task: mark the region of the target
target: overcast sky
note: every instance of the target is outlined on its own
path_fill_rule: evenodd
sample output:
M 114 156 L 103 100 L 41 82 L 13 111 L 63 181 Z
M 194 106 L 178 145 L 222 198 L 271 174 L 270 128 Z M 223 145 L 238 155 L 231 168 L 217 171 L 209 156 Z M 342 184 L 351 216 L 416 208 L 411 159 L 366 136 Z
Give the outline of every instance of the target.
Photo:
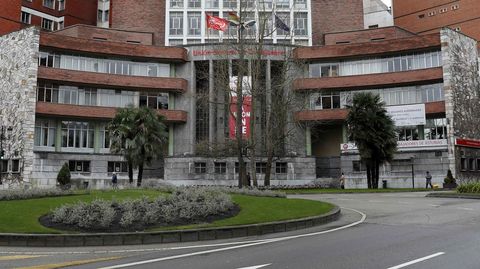
M 392 0 L 382 0 L 387 6 L 391 6 L 392 4 Z

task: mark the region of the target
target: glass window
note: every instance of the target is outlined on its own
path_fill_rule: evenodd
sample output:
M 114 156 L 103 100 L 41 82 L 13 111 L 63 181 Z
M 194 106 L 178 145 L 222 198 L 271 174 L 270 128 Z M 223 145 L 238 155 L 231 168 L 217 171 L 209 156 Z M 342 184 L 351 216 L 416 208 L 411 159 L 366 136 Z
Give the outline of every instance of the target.
M 61 11 L 65 10 L 65 0 L 58 0 L 58 10 Z
M 218 174 L 225 174 L 226 172 L 226 163 L 224 162 L 216 162 L 214 163 L 215 173 Z
M 361 172 L 366 171 L 366 164 L 364 162 L 360 161 L 352 161 L 353 171 L 356 172 Z
M 201 0 L 188 0 L 188 7 L 191 8 L 200 8 L 201 6 Z
M 183 8 L 184 4 L 184 0 L 170 0 L 170 8 Z
M 55 1 L 53 0 L 43 0 L 43 6 L 51 9 L 54 9 Z
M 308 14 L 306 13 L 295 13 L 294 16 L 294 27 L 295 35 L 304 36 L 308 35 Z
M 290 13 L 280 12 L 279 12 L 276 14 L 278 18 L 282 21 L 288 26 L 290 26 Z M 277 35 L 288 35 L 291 33 L 277 27 L 276 30 Z M 281 3 L 277 2 L 277 9 Z M 289 0 L 286 1 L 289 2 Z
M 223 0 L 223 7 L 227 9 L 233 9 L 237 8 L 237 0 Z
M 289 8 L 290 6 L 290 0 L 277 0 L 276 3 L 277 1 L 276 6 L 278 8 Z
M 53 31 L 53 27 L 54 25 L 53 21 L 48 19 L 42 18 L 41 27 L 43 29 L 49 31 Z
M 26 12 L 23 12 L 22 10 L 21 15 L 21 22 L 25 24 L 30 24 L 31 22 L 31 14 Z
M 37 119 L 35 123 L 34 145 L 37 146 L 43 146 L 54 147 L 55 143 L 56 125 L 54 121 L 44 120 Z
M 206 172 L 206 163 L 204 162 L 195 162 L 194 165 L 195 173 L 198 174 L 205 174 Z
M 90 170 L 90 161 L 82 161 L 72 160 L 70 161 L 69 162 L 69 168 L 71 172 L 86 173 L 92 172 Z
M 219 6 L 219 0 L 206 0 L 206 8 L 218 8 Z
M 81 148 L 94 148 L 94 130 L 91 125 L 87 122 L 62 121 L 62 147 Z
M 169 34 L 172 35 L 183 35 L 183 12 L 170 12 L 169 21 L 170 23 L 169 28 Z
M 110 173 L 114 173 L 112 172 L 119 173 L 124 173 L 128 172 L 128 169 L 127 162 L 108 162 L 107 168 L 107 172 Z
M 288 167 L 286 162 L 276 162 L 275 167 L 276 173 L 279 174 L 286 174 L 288 169 L 287 167 Z
M 255 167 L 257 175 L 258 174 L 265 174 L 266 172 L 266 163 L 264 162 L 257 162 L 256 164 L 255 162 Z

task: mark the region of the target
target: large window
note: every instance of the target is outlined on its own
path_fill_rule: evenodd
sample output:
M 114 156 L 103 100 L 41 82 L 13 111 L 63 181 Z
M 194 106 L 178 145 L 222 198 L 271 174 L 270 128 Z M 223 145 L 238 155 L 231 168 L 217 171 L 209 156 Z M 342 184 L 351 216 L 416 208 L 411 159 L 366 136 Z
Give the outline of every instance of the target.
M 320 77 L 343 76 L 358 75 L 380 73 L 397 72 L 406 71 L 436 67 L 442 66 L 441 57 L 441 52 L 439 51 L 430 52 L 411 54 L 393 57 L 378 58 L 374 58 L 351 61 L 351 60 L 333 63 L 322 63 L 310 64 L 310 77 Z M 333 66 L 338 66 L 338 72 L 330 72 L 326 71 Z
M 45 51 L 39 53 L 39 66 L 43 66 L 73 70 L 82 71 L 114 74 L 136 76 L 166 77 L 170 77 L 170 64 L 165 64 L 161 63 L 128 61 L 116 59 L 93 58 L 74 55 L 68 55 L 49 52 L 43 52 Z
M 183 35 L 183 12 L 170 12 L 169 17 L 170 15 L 169 26 L 169 34 L 174 36 L 179 35 Z
M 314 94 L 312 100 L 313 98 L 313 104 L 312 108 L 315 109 L 334 109 L 339 108 L 341 107 L 340 98 L 340 94 L 336 93 L 331 93 L 333 94 Z
M 54 30 L 54 23 L 53 21 L 48 19 L 42 18 L 41 27 L 41 28 L 45 30 L 52 31 Z
M 71 172 L 82 173 L 90 173 L 90 161 L 82 161 L 73 160 L 69 161 L 69 169 Z
M 299 35 L 304 36 L 308 35 L 308 14 L 306 13 L 296 13 L 294 16 L 294 26 L 295 35 Z
M 399 141 L 407 141 L 418 140 L 420 139 L 418 129 L 417 127 L 400 127 L 396 129 L 398 142 Z
M 446 118 L 439 118 L 435 119 L 427 119 L 426 124 L 424 128 L 425 139 L 428 140 L 443 139 L 447 139 L 447 129 Z
M 35 134 L 34 145 L 37 146 L 41 146 L 54 147 L 55 145 L 55 140 L 56 126 L 55 121 L 37 119 L 35 123 Z
M 282 21 L 288 26 L 290 26 L 290 13 L 284 13 L 280 12 L 276 14 L 278 18 Z M 277 27 L 276 29 L 277 35 L 288 35 L 291 33 L 289 32 L 284 30 Z M 278 8 L 278 3 L 277 6 Z M 277 19 L 276 17 L 275 19 Z
M 94 130 L 89 122 L 62 121 L 62 147 L 77 148 L 94 148 Z
M 107 171 L 109 173 L 114 173 L 112 172 L 119 173 L 124 173 L 128 172 L 127 163 L 128 162 L 108 162 Z
M 37 101 L 44 102 L 51 102 L 56 103 L 58 102 L 58 98 L 59 86 L 55 84 L 42 82 L 39 82 L 37 86 Z
M 140 94 L 140 100 L 139 104 L 142 108 L 142 106 L 146 106 L 153 109 L 168 109 L 169 94 L 167 93 L 145 93 L 145 92 Z
M 26 12 L 23 12 L 22 10 L 21 15 L 21 22 L 25 24 L 31 24 L 31 14 Z
M 109 132 L 107 124 L 103 124 L 105 125 L 101 126 L 100 133 L 100 138 L 101 148 L 110 148 L 111 143 L 110 136 L 110 132 Z
M 226 172 L 226 163 L 224 162 L 216 162 L 214 163 L 215 173 L 218 174 L 225 174 Z
M 201 35 L 201 13 L 199 12 L 189 12 L 188 15 L 188 35 L 197 36 Z

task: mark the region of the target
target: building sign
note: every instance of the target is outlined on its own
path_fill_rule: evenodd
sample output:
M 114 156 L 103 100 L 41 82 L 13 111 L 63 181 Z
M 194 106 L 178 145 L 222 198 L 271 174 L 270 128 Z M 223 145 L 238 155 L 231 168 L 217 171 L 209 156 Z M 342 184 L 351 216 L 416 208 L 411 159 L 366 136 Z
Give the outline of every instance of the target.
M 239 51 L 234 49 L 193 49 L 192 52 L 192 56 L 222 56 L 235 55 L 239 55 Z M 283 50 L 269 50 L 265 49 L 260 52 L 262 56 L 281 56 L 285 55 L 285 51 Z M 258 54 L 257 50 L 250 49 L 246 49 L 245 51 L 245 55 L 256 55 Z
M 195 44 L 184 46 L 188 49 L 189 59 L 193 61 L 200 60 L 238 59 L 240 52 L 235 44 L 224 43 L 226 44 Z M 258 54 L 262 55 L 262 59 L 279 60 L 285 60 L 291 52 L 293 48 L 292 46 L 277 44 L 272 44 L 264 45 L 260 51 L 256 48 L 258 46 L 245 44 L 244 57 L 247 59 L 257 58 Z
M 390 106 L 386 107 L 387 113 L 390 115 L 396 126 L 408 126 L 425 125 L 426 123 L 425 108 L 425 104 L 416 104 L 414 105 Z
M 480 148 L 480 140 L 465 139 L 457 138 L 456 137 L 455 144 L 455 145 L 459 146 L 468 147 L 476 148 Z
M 404 151 L 425 150 L 446 149 L 448 144 L 446 139 L 440 139 L 438 140 L 422 140 L 402 141 L 398 141 L 397 144 L 398 151 Z M 351 152 L 357 152 L 358 150 L 357 146 L 353 143 L 344 143 L 340 145 L 342 153 Z
M 251 96 L 243 96 L 243 102 L 241 119 L 242 123 L 241 128 L 241 133 L 243 138 L 250 138 L 250 127 L 251 105 Z M 236 138 L 236 129 L 237 107 L 237 97 L 231 97 L 229 119 L 229 131 L 231 140 Z

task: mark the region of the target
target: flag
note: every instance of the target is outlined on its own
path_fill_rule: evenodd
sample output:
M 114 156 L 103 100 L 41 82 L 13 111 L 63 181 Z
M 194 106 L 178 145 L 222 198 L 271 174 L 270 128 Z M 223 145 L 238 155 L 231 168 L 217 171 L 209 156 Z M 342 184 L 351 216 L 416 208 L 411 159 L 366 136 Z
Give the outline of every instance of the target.
M 236 13 L 237 12 L 229 12 L 228 15 L 228 21 L 235 26 L 238 26 L 240 23 L 240 19 Z
M 209 28 L 220 31 L 224 31 L 227 29 L 228 25 L 228 20 L 218 17 L 207 15 L 209 14 L 206 14 L 207 26 L 207 28 Z
M 276 28 L 279 28 L 287 32 L 290 32 L 290 27 L 283 22 L 276 14 L 275 17 L 275 24 Z

